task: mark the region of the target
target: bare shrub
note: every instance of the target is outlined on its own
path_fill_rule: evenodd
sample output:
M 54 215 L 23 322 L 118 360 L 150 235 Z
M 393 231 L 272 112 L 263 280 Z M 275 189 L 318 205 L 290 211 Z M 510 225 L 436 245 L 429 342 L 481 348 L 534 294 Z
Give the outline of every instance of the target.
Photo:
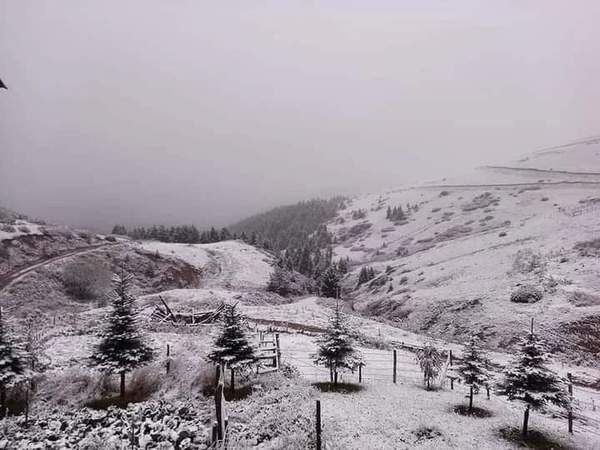
M 591 240 L 579 242 L 573 247 L 579 252 L 580 256 L 600 256 L 600 238 L 596 238 Z
M 216 370 L 214 365 L 204 364 L 198 368 L 196 377 L 192 383 L 192 387 L 201 391 L 203 395 L 207 396 L 211 395 L 214 391 L 216 384 Z
M 111 275 L 110 271 L 100 263 L 95 261 L 76 261 L 64 266 L 62 277 L 63 284 L 67 293 L 80 300 L 92 300 L 103 294 L 109 287 Z
M 232 429 L 230 444 L 232 448 L 246 448 L 268 444 L 268 448 L 304 449 L 313 446 L 314 415 L 313 406 L 316 390 L 300 380 L 296 380 L 292 383 L 284 377 L 278 374 L 261 378 L 262 384 L 261 388 L 253 391 L 248 402 L 235 402 L 231 404 L 230 415 L 230 423 L 242 423 L 246 426 L 238 430 Z
M 81 406 L 93 399 L 103 390 L 103 386 L 102 379 L 95 373 L 83 368 L 72 368 L 57 372 L 50 372 L 49 376 L 43 378 L 38 385 L 39 389 L 37 395 L 43 402 L 58 405 Z
M 160 389 L 163 377 L 162 370 L 155 366 L 144 366 L 133 371 L 132 374 L 128 389 L 128 397 L 136 401 L 140 401 L 148 399 L 151 395 Z
M 510 298 L 511 302 L 522 303 L 534 303 L 540 301 L 543 297 L 542 291 L 531 285 L 524 285 L 519 287 L 516 291 L 512 292 Z
M 545 268 L 545 264 L 540 254 L 530 249 L 523 249 L 518 251 L 513 262 L 513 271 L 517 273 L 523 273 L 525 274 L 534 272 L 537 273 L 542 272 Z
M 16 232 L 16 228 L 13 225 L 9 224 L 1 224 L 0 227 L 0 231 L 6 232 L 8 233 L 12 233 Z
M 567 297 L 568 301 L 577 307 L 582 307 L 600 305 L 600 295 L 590 293 L 585 291 L 580 290 L 576 290 L 569 293 Z
M 486 208 L 492 205 L 497 205 L 499 202 L 499 198 L 495 197 L 492 193 L 486 192 L 482 194 L 475 197 L 469 202 L 462 206 L 462 210 L 466 212 L 471 211 L 482 208 Z

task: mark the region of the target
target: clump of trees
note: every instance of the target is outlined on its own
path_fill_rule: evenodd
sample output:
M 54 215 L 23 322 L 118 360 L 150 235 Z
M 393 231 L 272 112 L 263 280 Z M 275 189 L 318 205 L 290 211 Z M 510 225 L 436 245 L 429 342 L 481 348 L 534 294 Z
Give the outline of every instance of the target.
M 505 369 L 503 378 L 498 384 L 497 394 L 506 396 L 509 401 L 519 401 L 525 405 L 522 430 L 522 435 L 526 436 L 528 432 L 528 425 L 530 410 L 541 410 L 549 403 L 561 407 L 570 408 L 570 398 L 567 393 L 564 380 L 547 366 L 550 358 L 546 351 L 544 342 L 532 331 L 521 341 L 519 354 L 515 358 Z
M 362 219 L 366 217 L 366 211 L 363 209 L 357 209 L 359 210 L 354 210 L 351 212 L 351 216 L 353 220 L 358 220 Z
M 376 274 L 374 269 L 370 266 L 366 266 L 360 269 L 357 285 L 357 287 L 358 287 L 367 282 L 375 278 Z
M 278 294 L 282 296 L 296 295 L 300 295 L 317 292 L 317 287 L 313 279 L 307 277 L 295 271 L 289 269 L 281 265 L 276 264 L 267 285 L 267 290 Z
M 340 285 L 341 275 L 337 267 L 332 265 L 325 271 L 321 278 L 320 287 L 321 295 L 325 297 L 334 298 L 339 298 L 341 289 Z
M 121 235 L 126 235 L 136 240 L 156 240 L 162 242 L 195 244 L 200 243 L 211 243 L 224 241 L 234 239 L 241 239 L 253 245 L 257 245 L 257 236 L 253 235 L 249 239 L 244 232 L 240 235 L 230 232 L 228 228 L 224 227 L 219 230 L 213 227 L 208 230 L 200 231 L 193 225 L 180 225 L 168 227 L 163 225 L 154 225 L 150 227 L 136 227 L 128 231 L 125 226 L 117 224 L 113 227 L 112 234 Z
M 292 205 L 282 206 L 246 219 L 232 226 L 232 230 L 242 236 L 250 236 L 250 243 L 274 252 L 277 256 L 281 266 L 315 280 L 319 283 L 322 276 L 330 266 L 334 264 L 332 255 L 333 235 L 327 230 L 326 223 L 335 217 L 337 211 L 344 207 L 345 201 L 344 197 L 336 197 L 326 200 L 318 199 L 302 202 Z M 342 274 L 348 271 L 348 259 L 336 263 L 338 269 Z
M 123 272 L 119 275 L 113 275 L 113 291 L 109 294 L 109 299 L 112 309 L 108 317 L 107 324 L 101 335 L 100 341 L 91 357 L 92 362 L 103 371 L 120 374 L 120 397 L 125 398 L 125 374 L 136 368 L 144 365 L 153 360 L 155 356 L 154 350 L 148 343 L 140 328 L 138 321 L 138 310 L 131 292 L 133 284 L 133 275 Z
M 458 377 L 465 385 L 469 387 L 469 407 L 468 411 L 472 413 L 473 407 L 473 394 L 479 392 L 480 388 L 489 384 L 490 376 L 488 369 L 489 361 L 485 352 L 480 345 L 480 337 L 473 333 L 464 349 L 463 358 L 457 363 L 456 373 Z
M 314 363 L 328 368 L 330 372 L 330 381 L 336 387 L 338 383 L 338 374 L 343 371 L 348 370 L 354 371 L 359 365 L 363 364 L 363 358 L 359 351 L 355 348 L 353 334 L 348 319 L 342 311 L 338 300 L 329 318 L 327 329 L 318 339 L 318 348 L 317 352 L 313 357 Z
M 386 214 L 386 219 L 396 222 L 397 221 L 401 221 L 406 220 L 406 215 L 401 205 L 397 206 L 392 207 L 388 206 Z
M 416 357 L 423 375 L 425 385 L 427 390 L 431 390 L 431 384 L 438 376 L 443 364 L 442 356 L 438 349 L 430 343 L 426 343 L 423 348 L 417 350 Z
M 248 366 L 256 362 L 256 356 L 253 348 L 248 341 L 244 329 L 244 318 L 236 309 L 236 305 L 226 305 L 222 317 L 222 328 L 214 343 L 212 352 L 208 356 L 208 360 L 218 364 L 222 364 L 231 370 L 231 380 L 230 385 L 232 393 L 235 391 L 235 371 Z
M 111 234 L 126 236 L 128 234 L 127 229 L 124 225 L 120 224 L 116 224 L 113 228 Z

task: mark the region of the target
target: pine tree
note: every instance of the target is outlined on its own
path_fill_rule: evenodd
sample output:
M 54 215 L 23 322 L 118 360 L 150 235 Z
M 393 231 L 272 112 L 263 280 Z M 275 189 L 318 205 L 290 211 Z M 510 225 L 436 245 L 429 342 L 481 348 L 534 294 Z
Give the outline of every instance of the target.
M 431 343 L 426 343 L 425 346 L 417 351 L 417 360 L 423 373 L 425 385 L 427 390 L 431 390 L 431 382 L 437 377 L 442 366 L 442 358 L 440 353 Z
M 15 345 L 14 340 L 7 332 L 5 322 L 0 307 L 0 418 L 5 418 L 7 409 L 6 406 L 6 392 L 8 387 L 19 381 L 21 377 L 25 375 L 25 369 L 22 356 L 19 348 Z
M 474 391 L 477 392 L 481 386 L 485 386 L 488 382 L 490 377 L 487 369 L 488 363 L 488 359 L 484 351 L 480 345 L 480 340 L 478 336 L 473 334 L 465 347 L 462 360 L 458 361 L 456 372 L 458 376 L 467 387 L 468 385 L 470 390 L 469 397 L 469 412 L 471 412 L 473 407 L 473 399 Z
M 283 296 L 287 296 L 290 292 L 289 285 L 289 275 L 287 270 L 280 264 L 276 264 L 272 273 L 271 273 L 269 281 L 267 285 L 267 291 L 276 293 Z
M 338 300 L 335 307 L 329 318 L 328 326 L 325 332 L 322 336 L 318 338 L 318 351 L 313 357 L 314 363 L 329 368 L 330 372 L 330 381 L 336 386 L 338 382 L 338 372 L 345 370 L 354 370 L 358 365 L 363 363 L 362 356 L 354 347 L 354 342 L 351 336 L 352 334 L 347 317 L 342 313 Z
M 511 401 L 518 400 L 526 405 L 524 413 L 522 432 L 523 436 L 527 436 L 530 409 L 538 410 L 542 409 L 549 403 L 563 407 L 570 407 L 570 402 L 565 385 L 565 381 L 545 365 L 549 362 L 549 355 L 545 350 L 543 341 L 532 330 L 522 341 L 520 347 L 520 353 L 510 365 L 504 370 L 504 378 L 498 385 L 498 394 L 505 396 Z
M 249 343 L 246 337 L 243 327 L 243 316 L 237 312 L 236 305 L 226 305 L 222 318 L 222 329 L 215 341 L 213 351 L 208 355 L 208 359 L 213 362 L 219 364 L 226 364 L 231 371 L 231 387 L 232 393 L 235 389 L 235 370 L 251 364 L 255 362 L 256 358 L 253 347 Z
M 152 360 L 154 356 L 154 351 L 146 342 L 144 337 L 139 328 L 138 319 L 138 311 L 135 303 L 135 299 L 130 293 L 133 282 L 133 275 L 122 272 L 122 274 L 113 276 L 113 283 L 114 289 L 109 296 L 112 309 L 105 329 L 101 335 L 101 340 L 91 358 L 100 369 L 120 374 L 120 396 L 125 397 L 125 377 L 126 373 Z
M 322 277 L 321 284 L 321 295 L 325 297 L 334 298 L 338 298 L 340 291 L 340 285 L 339 287 L 340 276 L 337 270 L 334 266 L 330 266 L 325 272 Z
M 113 227 L 111 235 L 112 234 L 119 235 L 127 235 L 127 231 L 124 225 L 117 224 Z

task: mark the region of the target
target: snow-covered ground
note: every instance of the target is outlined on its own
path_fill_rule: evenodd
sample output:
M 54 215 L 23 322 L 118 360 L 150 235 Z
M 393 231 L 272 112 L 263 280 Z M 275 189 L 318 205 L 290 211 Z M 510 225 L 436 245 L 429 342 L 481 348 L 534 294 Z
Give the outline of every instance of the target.
M 39 235 L 43 234 L 40 229 L 41 225 L 33 223 L 23 220 L 16 220 L 14 224 L 2 223 L 0 221 L 0 241 L 13 239 L 19 236 L 28 235 Z
M 137 245 L 145 250 L 158 253 L 162 255 L 181 259 L 202 270 L 207 274 L 205 287 L 220 287 L 239 290 L 262 289 L 266 287 L 272 270 L 272 257 L 258 249 L 243 242 L 234 240 L 208 244 L 185 244 L 165 243 L 153 241 L 145 241 Z
M 551 335 L 560 334 L 559 328 L 600 312 L 600 303 L 575 306 L 572 301 L 574 291 L 595 295 L 600 291 L 600 258 L 581 256 L 575 246 L 582 241 L 589 241 L 600 237 L 600 184 L 577 174 L 561 173 L 547 183 L 547 175 L 504 169 L 485 168 L 455 180 L 442 180 L 450 185 L 424 185 L 355 197 L 327 227 L 337 236 L 336 257 L 349 257 L 354 266 L 344 285 L 348 292 L 355 291 L 360 268 L 371 265 L 383 281 L 380 287 L 369 288 L 366 284 L 353 295 L 357 309 L 373 311 L 385 318 L 398 321 L 399 326 L 420 332 L 429 332 L 450 340 L 464 336 L 466 329 L 483 332 L 488 342 L 500 348 L 513 343 L 516 332 L 524 330 L 532 317 L 536 317 L 539 327 Z M 600 140 L 531 157 L 531 162 L 553 157 L 551 166 L 562 162 L 570 169 L 568 161 L 586 159 L 588 172 L 600 172 Z M 521 284 L 546 285 L 543 299 L 539 303 L 519 304 L 510 301 L 510 294 Z M 526 251 L 539 256 L 539 270 L 519 271 L 513 268 L 518 251 Z M 386 208 L 401 206 L 406 213 L 408 204 L 419 209 L 411 209 L 406 222 L 394 222 L 386 218 Z M 357 210 L 364 210 L 364 217 L 352 217 Z

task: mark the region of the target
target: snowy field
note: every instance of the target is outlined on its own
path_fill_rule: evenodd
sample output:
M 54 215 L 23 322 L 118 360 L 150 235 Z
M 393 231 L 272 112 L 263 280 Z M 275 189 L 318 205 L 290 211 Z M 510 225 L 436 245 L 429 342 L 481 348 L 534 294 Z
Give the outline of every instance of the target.
M 208 244 L 187 244 L 165 243 L 153 241 L 145 241 L 137 245 L 145 250 L 158 253 L 164 256 L 178 258 L 183 260 L 206 273 L 205 287 L 222 287 L 230 289 L 244 290 L 259 289 L 266 287 L 272 270 L 271 263 L 272 257 L 258 249 L 241 241 L 226 241 Z
M 41 229 L 41 225 L 33 223 L 23 220 L 16 220 L 14 224 L 0 223 L 0 241 L 13 239 L 19 236 L 28 235 L 39 235 L 43 234 Z

